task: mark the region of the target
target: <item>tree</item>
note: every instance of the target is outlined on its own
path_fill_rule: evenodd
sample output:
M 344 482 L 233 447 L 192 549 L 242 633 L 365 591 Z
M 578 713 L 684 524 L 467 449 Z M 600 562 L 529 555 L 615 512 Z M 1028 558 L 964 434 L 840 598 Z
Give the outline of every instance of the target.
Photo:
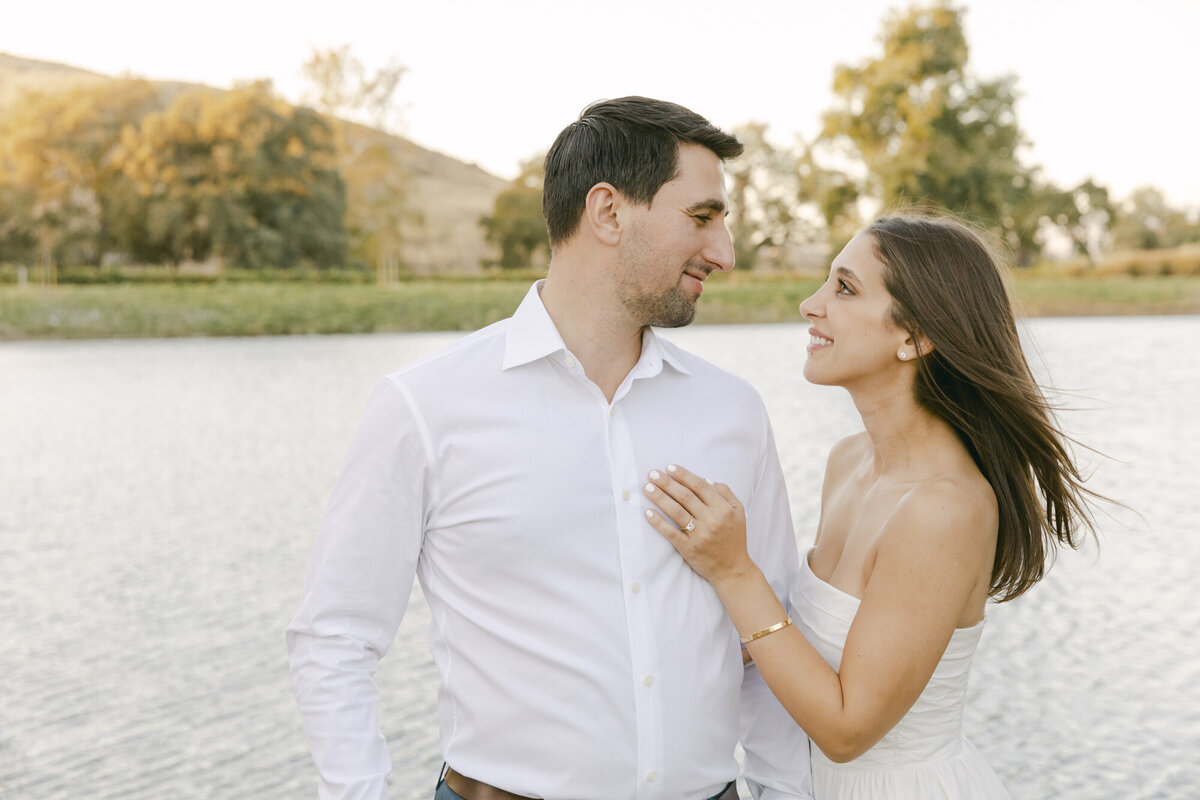
M 167 110 L 148 115 L 136 131 L 126 131 L 120 159 L 124 172 L 135 182 L 142 196 L 147 256 L 176 263 L 216 257 L 235 266 L 250 268 L 341 265 L 345 258 L 345 187 L 337 171 L 332 130 L 320 116 L 308 108 L 294 108 L 273 95 L 268 83 L 254 83 L 222 94 L 202 89 L 180 95 Z
M 1044 219 L 1068 236 L 1075 251 L 1094 262 L 1107 242 L 1109 225 L 1115 213 L 1107 189 L 1088 179 L 1073 189 L 1062 191 L 1047 186 L 1042 192 Z
M 814 239 L 813 220 L 802 213 L 802 205 L 816 200 L 813 163 L 788 149 L 774 145 L 766 137 L 766 124 L 752 122 L 737 128 L 734 132 L 745 147 L 742 155 L 725 166 L 731 210 L 731 231 L 737 265 L 744 270 L 760 269 L 768 262 L 779 264 L 785 257 L 781 254 L 788 246 Z
M 860 191 L 855 181 L 846 174 L 836 170 L 820 170 L 816 175 L 816 192 L 821 216 L 824 221 L 830 250 L 836 253 L 844 247 L 863 225 L 858 210 Z
M 397 281 L 403 261 L 403 250 L 407 229 L 421 223 L 421 216 L 410 207 L 409 190 L 411 179 L 403 159 L 404 143 L 384 134 L 393 115 L 393 97 L 406 68 L 394 61 L 370 74 L 347 46 L 324 50 L 316 50 L 302 68 L 309 83 L 306 100 L 327 117 L 335 132 L 338 168 L 347 185 L 346 227 L 350 238 L 350 251 L 356 259 L 375 265 L 379 283 L 388 284 Z M 348 123 L 346 119 L 360 119 L 376 130 Z
M 343 126 L 338 137 L 338 165 L 347 188 L 346 223 L 352 258 L 362 263 L 375 265 L 379 284 L 397 283 L 403 262 L 404 245 L 411 227 L 422 224 L 422 217 L 408 202 L 410 177 L 402 156 L 407 143 L 373 130 Z
M 380 130 L 385 130 L 393 111 L 393 96 L 406 69 L 394 59 L 370 75 L 358 58 L 351 53 L 349 45 L 323 50 L 314 50 L 311 56 L 301 67 L 310 87 L 304 98 L 317 109 L 328 115 L 344 119 L 359 119 Z
M 1115 214 L 1116 220 L 1112 230 L 1115 248 L 1120 249 L 1154 249 L 1175 247 L 1186 243 L 1200 241 L 1200 225 L 1190 222 L 1184 212 L 1170 205 L 1162 191 L 1154 187 L 1147 186 L 1135 190 L 1125 202 L 1120 205 Z
M 7 219 L 0 229 L 0 248 L 37 262 L 52 275 L 56 264 L 97 264 L 106 253 L 122 246 L 123 223 L 119 212 L 132 190 L 115 161 L 122 135 L 161 102 L 157 90 L 148 81 L 118 80 L 57 93 L 27 95 L 8 109 L 0 122 L 0 203 Z
M 30 193 L 6 181 L 0 181 L 0 263 L 10 262 L 31 263 L 37 259 L 38 249 L 38 233 L 32 213 L 33 200 Z
M 521 163 L 520 174 L 495 197 L 492 214 L 480 218 L 480 225 L 484 228 L 486 240 L 500 248 L 500 257 L 498 263 L 501 268 L 517 268 L 540 267 L 548 262 L 550 249 L 547 230 L 542 213 L 542 189 L 544 176 L 543 157 L 534 157 Z
M 868 176 L 858 190 L 879 200 L 886 207 L 901 204 L 933 204 L 990 226 L 1027 260 L 1038 230 L 1022 226 L 1021 221 L 1030 222 L 1031 202 L 1036 205 L 1038 191 L 1034 171 L 1020 164 L 1017 151 L 1023 141 L 1014 110 L 1015 79 L 1008 77 L 986 82 L 972 77 L 966 70 L 968 49 L 962 29 L 960 9 L 944 3 L 891 14 L 884 22 L 882 55 L 857 67 L 838 66 L 833 88 L 841 103 L 824 116 L 823 140 L 848 142 L 864 162 Z

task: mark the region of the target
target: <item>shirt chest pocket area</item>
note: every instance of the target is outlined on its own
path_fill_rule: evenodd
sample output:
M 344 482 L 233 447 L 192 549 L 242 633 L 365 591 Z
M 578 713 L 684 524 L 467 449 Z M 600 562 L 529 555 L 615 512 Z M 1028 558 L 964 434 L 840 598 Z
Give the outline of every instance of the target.
M 615 525 L 612 483 L 602 441 L 589 441 L 577 431 L 569 435 L 557 435 L 541 426 L 516 425 L 510 422 L 460 430 L 447 440 L 439 455 L 438 498 L 428 518 L 427 541 L 449 558 L 468 554 L 473 561 L 529 558 L 532 553 L 551 555 L 559 549 L 576 549 Z

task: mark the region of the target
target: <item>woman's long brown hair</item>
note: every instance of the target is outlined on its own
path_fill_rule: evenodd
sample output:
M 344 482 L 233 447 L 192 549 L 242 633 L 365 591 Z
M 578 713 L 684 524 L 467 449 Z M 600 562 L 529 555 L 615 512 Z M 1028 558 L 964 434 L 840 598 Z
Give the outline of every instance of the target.
M 953 217 L 903 213 L 879 218 L 868 227 L 878 256 L 885 266 L 885 284 L 893 299 L 892 320 L 899 328 L 932 344 L 932 351 L 918 359 L 914 391 L 919 403 L 954 427 L 995 492 L 999 514 L 999 529 L 989 595 L 1003 601 L 1018 597 L 1042 578 L 1057 545 L 1078 547 L 1082 533 L 1095 528 L 1085 500 L 1098 496 L 1086 488 L 1065 436 L 1054 420 L 1051 405 L 1031 374 L 1021 346 L 998 258 L 971 226 Z

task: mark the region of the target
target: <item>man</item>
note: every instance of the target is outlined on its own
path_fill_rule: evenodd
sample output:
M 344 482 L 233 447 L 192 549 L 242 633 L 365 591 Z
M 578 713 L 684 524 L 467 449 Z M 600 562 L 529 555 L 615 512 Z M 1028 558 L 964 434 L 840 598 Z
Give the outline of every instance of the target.
M 739 708 L 748 786 L 760 798 L 811 797 L 807 739 L 780 708 L 752 667 L 744 669 L 736 635 L 715 594 L 647 523 L 640 488 L 650 470 L 678 461 L 730 486 L 746 502 L 751 552 L 784 600 L 799 566 L 779 462 L 762 401 L 747 384 L 658 338 L 649 326 L 686 326 L 711 271 L 733 269 L 722 164 L 743 150 L 737 140 L 681 106 L 637 97 L 594 103 L 557 138 L 546 159 L 544 207 L 552 250 L 549 275 L 534 285 L 514 315 L 382 380 L 371 399 L 330 502 L 297 615 L 288 632 L 293 684 L 325 798 L 384 798 L 390 762 L 377 722 L 373 673 L 403 617 L 414 574 L 420 579 L 432 616 L 431 650 L 442 676 L 439 700 L 441 747 L 447 767 L 437 800 L 503 798 L 693 800 L 736 798 Z

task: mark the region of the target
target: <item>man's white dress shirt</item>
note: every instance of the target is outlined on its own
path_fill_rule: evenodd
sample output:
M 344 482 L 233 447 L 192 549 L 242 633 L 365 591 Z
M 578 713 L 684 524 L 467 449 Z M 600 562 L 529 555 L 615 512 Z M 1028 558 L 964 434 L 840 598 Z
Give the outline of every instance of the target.
M 431 650 L 443 680 L 438 694 L 443 758 L 460 773 L 521 795 L 559 800 L 697 800 L 711 796 L 736 776 L 740 717 L 747 781 L 760 798 L 811 797 L 807 738 L 777 703 L 753 668 L 743 670 L 737 635 L 714 592 L 646 521 L 642 487 L 650 470 L 677 463 L 732 488 L 747 508 L 750 552 L 782 599 L 798 574 L 798 556 L 780 467 L 764 404 L 751 386 L 645 330 L 640 358 L 609 403 L 562 342 L 534 285 L 514 315 L 379 381 L 326 511 L 297 615 L 288 629 L 292 681 L 324 798 L 385 798 L 390 759 L 378 727 L 374 672 L 403 618 L 415 574 L 431 610 Z

